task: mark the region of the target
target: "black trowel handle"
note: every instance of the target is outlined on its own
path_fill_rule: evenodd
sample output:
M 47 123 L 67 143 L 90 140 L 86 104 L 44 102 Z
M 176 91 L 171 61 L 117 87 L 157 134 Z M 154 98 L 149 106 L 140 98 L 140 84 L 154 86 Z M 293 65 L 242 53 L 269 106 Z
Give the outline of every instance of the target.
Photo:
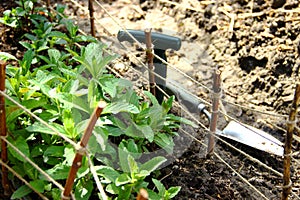
M 186 91 L 183 87 L 176 83 L 172 81 L 168 80 L 166 87 L 167 89 L 167 93 L 170 95 L 175 95 L 178 101 L 184 105 L 189 111 L 193 113 L 197 113 L 199 112 L 205 114 L 209 121 L 211 120 L 211 115 L 208 111 L 205 104 L 201 103 L 201 102 L 198 98 L 191 94 Z
M 176 37 L 171 36 L 159 33 L 152 32 L 151 35 L 152 43 L 154 47 L 154 53 L 159 57 L 165 61 L 167 61 L 166 55 L 165 53 L 166 49 L 170 49 L 179 50 L 181 46 L 181 39 Z M 154 72 L 160 76 L 155 76 L 155 83 L 161 88 L 165 91 L 166 89 L 167 66 L 167 65 L 163 63 L 163 61 L 155 57 L 153 61 L 155 66 Z M 142 43 L 145 43 L 145 32 L 140 30 L 127 30 L 127 32 L 123 30 L 120 30 L 117 37 L 120 42 L 127 41 L 132 43 L 135 42 L 133 38 L 127 33 L 129 33 L 138 41 Z M 164 94 L 156 87 L 155 93 L 158 101 L 160 104 L 163 100 Z
M 180 38 L 167 35 L 159 33 L 153 32 L 151 34 L 152 42 L 153 46 L 154 44 L 154 49 L 166 50 L 167 49 L 179 50 L 181 46 L 181 40 Z M 119 31 L 117 37 L 120 42 L 127 41 L 131 43 L 133 43 L 135 42 L 131 36 L 127 33 L 128 32 L 138 41 L 141 43 L 145 43 L 145 35 L 144 31 L 138 30 L 133 30 L 127 29 L 127 32 L 126 31 L 122 30 Z

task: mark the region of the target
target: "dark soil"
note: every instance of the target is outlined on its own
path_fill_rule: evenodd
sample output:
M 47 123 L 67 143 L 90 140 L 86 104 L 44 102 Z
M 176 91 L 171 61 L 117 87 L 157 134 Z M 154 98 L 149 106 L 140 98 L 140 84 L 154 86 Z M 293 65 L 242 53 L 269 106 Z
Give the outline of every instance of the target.
M 104 4 L 105 8 L 123 25 L 130 29 L 144 30 L 146 22 L 150 23 L 155 32 L 168 32 L 182 39 L 182 49 L 178 52 L 171 51 L 168 55 L 168 60 L 178 68 L 211 89 L 212 73 L 216 66 L 222 71 L 223 102 L 226 110 L 231 116 L 245 123 L 261 129 L 284 141 L 285 125 L 294 93 L 295 84 L 298 80 L 299 64 L 298 60 L 299 48 L 299 1 L 219 1 L 218 5 L 208 2 L 189 0 L 171 1 L 177 5 L 155 1 L 143 1 L 132 3 L 120 0 Z M 262 199 L 262 197 L 244 182 L 222 162 L 216 157 L 205 159 L 205 147 L 195 140 L 184 153 L 172 164 L 162 170 L 163 183 L 169 186 L 181 185 L 182 189 L 176 199 Z M 279 199 L 281 195 L 282 178 L 248 159 L 244 156 L 221 142 L 217 142 L 215 152 L 263 194 L 269 199 Z M 231 141 L 227 141 L 279 172 L 283 171 L 282 158 L 274 156 Z M 114 25 L 102 9 L 98 8 L 97 13 L 103 25 L 98 27 L 98 34 L 102 39 L 108 37 L 113 38 L 116 34 L 120 27 Z M 177 80 L 195 94 L 209 101 L 210 95 L 207 90 L 185 78 L 172 74 L 168 77 Z M 118 63 L 117 68 L 125 77 L 132 73 L 125 65 L 130 65 L 140 70 L 141 64 L 137 63 L 130 54 L 115 48 L 123 57 L 124 69 Z M 292 172 L 293 190 L 299 196 L 299 164 L 293 162 Z M 193 134 L 203 143 L 206 134 L 202 129 Z M 119 44 L 112 38 L 112 49 Z M 299 159 L 299 152 L 295 153 L 294 159 Z M 232 16 L 234 16 L 234 24 L 230 25 Z M 185 64 L 181 64 L 183 59 L 189 60 Z M 297 199 L 293 195 L 290 199 Z M 188 63 L 192 66 L 188 68 Z
M 285 125 L 294 93 L 295 84 L 299 79 L 299 52 L 300 10 L 298 0 L 254 0 L 218 1 L 218 6 L 210 1 L 183 0 L 177 1 L 172 1 L 175 5 L 161 1 L 139 1 L 117 0 L 115 1 L 104 1 L 103 6 L 123 25 L 130 29 L 137 29 L 144 30 L 146 22 L 150 23 L 154 31 L 167 33 L 180 37 L 182 41 L 182 47 L 180 51 L 168 51 L 168 58 L 169 62 L 207 87 L 211 88 L 213 70 L 218 66 L 222 73 L 223 103 L 229 115 L 245 123 L 261 129 L 284 141 L 285 131 Z M 167 187 L 180 185 L 182 189 L 175 199 L 263 199 L 260 195 L 239 178 L 240 177 L 215 156 L 209 159 L 205 158 L 205 147 L 196 140 L 187 146 L 187 150 L 171 164 L 162 169 L 161 179 Z M 252 161 L 237 151 L 218 141 L 216 145 L 215 152 L 219 155 L 233 168 L 269 199 L 280 199 L 282 188 L 282 177 L 277 175 Z M 144 84 L 139 75 L 129 68 L 133 67 L 141 71 L 141 64 L 136 61 L 131 54 L 127 53 L 128 49 L 122 49 L 116 38 L 117 31 L 120 29 L 101 8 L 95 6 L 96 14 L 102 25 L 97 25 L 97 36 L 122 56 L 113 66 L 123 75 L 129 78 L 141 88 Z M 283 159 L 232 141 L 227 141 L 236 147 L 246 152 L 277 171 L 282 172 Z M 0 24 L 1 50 L 18 56 L 19 51 L 15 33 Z M 172 75 L 171 78 L 181 83 L 192 92 L 210 102 L 210 94 L 206 89 L 179 75 Z M 293 192 L 300 196 L 299 150 L 294 143 L 294 158 L 291 171 L 293 186 Z M 81 17 L 87 14 L 69 2 L 69 16 L 73 16 L 82 29 L 89 31 L 89 20 Z M 191 134 L 206 144 L 206 132 L 200 129 Z M 0 14 L 7 7 L 7 3 L 1 1 Z M 224 117 L 221 117 L 221 127 L 225 125 Z M 87 2 L 81 0 L 82 5 L 86 6 Z M 142 56 L 137 51 L 133 53 Z M 294 195 L 290 199 L 297 199 Z

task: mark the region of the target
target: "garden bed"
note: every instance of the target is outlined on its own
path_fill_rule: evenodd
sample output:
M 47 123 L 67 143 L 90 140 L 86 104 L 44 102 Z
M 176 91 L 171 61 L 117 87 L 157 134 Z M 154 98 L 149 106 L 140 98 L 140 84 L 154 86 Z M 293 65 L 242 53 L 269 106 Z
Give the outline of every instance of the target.
M 182 47 L 178 52 L 168 51 L 168 61 L 191 77 L 209 88 L 212 87 L 212 73 L 217 65 L 222 72 L 222 83 L 224 98 L 224 105 L 229 115 L 244 123 L 257 127 L 284 141 L 285 125 L 293 97 L 295 85 L 298 79 L 299 66 L 298 62 L 299 30 L 299 2 L 288 1 L 282 6 L 276 5 L 271 1 L 219 1 L 217 12 L 213 2 L 185 1 L 160 2 L 142 1 L 133 3 L 125 0 L 103 2 L 104 7 L 123 25 L 130 29 L 144 29 L 146 23 L 150 23 L 154 31 L 163 32 L 177 36 L 182 39 Z M 261 199 L 260 195 L 251 188 L 220 160 L 215 157 L 205 159 L 206 148 L 199 141 L 206 143 L 206 131 L 201 129 L 186 129 L 194 136 L 199 139 L 188 143 L 183 154 L 172 163 L 162 169 L 158 177 L 167 188 L 174 186 L 181 186 L 181 190 L 175 199 Z M 215 152 L 220 155 L 223 159 L 269 199 L 279 199 L 281 194 L 282 178 L 264 168 L 222 142 L 218 141 Z M 110 49 L 121 55 L 120 59 L 111 64 L 120 74 L 134 83 L 137 88 L 144 89 L 148 81 L 141 81 L 141 75 L 134 71 L 132 67 L 141 71 L 142 67 L 131 55 L 126 53 L 130 49 L 122 49 L 116 38 L 116 34 L 120 29 L 103 10 L 95 5 L 97 15 L 102 25 L 97 25 L 97 36 L 103 41 L 108 44 Z M 282 172 L 283 159 L 237 143 L 232 141 L 227 141 L 236 147 L 246 152 L 272 168 Z M 20 59 L 25 49 L 18 44 L 16 38 L 19 33 L 13 33 L 1 24 L 2 51 L 10 53 Z M 200 97 L 210 102 L 210 92 L 170 69 L 168 75 Z M 84 12 L 69 1 L 67 15 L 74 17 L 78 24 L 85 32 L 89 32 L 89 22 Z M 300 196 L 299 185 L 299 163 L 293 161 L 292 173 L 293 191 Z M 139 52 L 140 49 L 133 48 L 134 53 L 143 58 L 143 52 Z M 294 159 L 299 159 L 299 153 L 294 145 Z M 220 129 L 226 124 L 225 117 L 221 117 Z M 6 9 L 13 5 L 2 3 L 2 9 Z M 200 121 L 206 121 L 201 115 Z M 85 9 L 88 5 L 84 3 Z

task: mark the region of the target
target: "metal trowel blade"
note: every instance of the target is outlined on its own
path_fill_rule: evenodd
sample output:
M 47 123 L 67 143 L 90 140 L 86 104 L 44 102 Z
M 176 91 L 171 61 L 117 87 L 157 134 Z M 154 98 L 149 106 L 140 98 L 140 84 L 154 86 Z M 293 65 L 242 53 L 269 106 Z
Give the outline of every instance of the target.
M 238 123 L 234 121 L 230 121 L 223 131 L 217 131 L 218 136 L 219 135 L 233 140 L 244 144 L 263 151 L 280 156 L 283 156 L 284 151 L 283 144 L 279 140 L 274 137 L 263 131 L 247 125 L 243 125 Z

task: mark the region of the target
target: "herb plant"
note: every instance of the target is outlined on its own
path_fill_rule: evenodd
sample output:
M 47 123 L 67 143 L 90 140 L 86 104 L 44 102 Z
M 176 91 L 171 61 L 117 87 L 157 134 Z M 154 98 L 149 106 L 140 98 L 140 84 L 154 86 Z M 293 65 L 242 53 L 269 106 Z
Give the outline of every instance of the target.
M 108 54 L 104 51 L 106 46 L 92 37 L 80 35 L 77 28 L 63 13 L 65 6 L 57 5 L 57 15 L 48 13 L 48 18 L 38 12 L 44 9 L 36 6 L 34 0 L 21 0 L 17 8 L 5 12 L 0 22 L 14 28 L 21 28 L 29 25 L 33 29 L 24 34 L 24 40 L 19 42 L 27 49 L 22 59 L 18 60 L 13 56 L 4 52 L 0 52 L 0 59 L 7 60 L 11 59 L 19 61 L 17 65 L 7 65 L 6 84 L 7 94 L 47 123 L 51 127 L 76 142 L 79 141 L 87 123 L 89 116 L 99 100 L 105 100 L 108 104 L 104 111 L 95 128 L 88 147 L 89 155 L 95 163 L 98 175 L 111 199 L 133 199 L 140 188 L 147 188 L 151 199 L 172 199 L 179 191 L 181 187 L 173 187 L 166 189 L 161 182 L 150 176 L 167 160 L 162 156 L 156 156 L 146 159 L 142 156 L 158 149 L 162 149 L 168 154 L 172 153 L 174 145 L 173 137 L 178 135 L 176 131 L 182 123 L 193 125 L 190 121 L 169 113 L 175 97 L 169 98 L 160 105 L 152 94 L 145 91 L 144 96 L 140 96 L 134 91 L 130 81 L 115 77 L 107 71 L 105 66 L 114 60 L 118 56 Z M 67 177 L 75 152 L 72 146 L 56 135 L 52 131 L 13 103 L 7 100 L 7 125 L 9 134 L 8 140 L 52 177 L 63 183 Z M 22 176 L 37 190 L 51 199 L 60 199 L 60 191 L 51 184 L 37 170 L 24 160 L 13 148 L 9 147 L 9 165 Z M 84 159 L 74 186 L 74 192 L 76 199 L 89 199 L 98 192 L 94 190 L 94 182 L 86 159 Z M 31 189 L 24 185 L 20 187 L 12 195 L 12 199 L 21 198 L 31 193 Z M 149 185 L 155 185 L 156 191 L 149 189 Z M 11 181 L 16 183 L 16 178 L 11 175 Z M 66 31 L 60 30 L 61 25 L 65 27 Z

